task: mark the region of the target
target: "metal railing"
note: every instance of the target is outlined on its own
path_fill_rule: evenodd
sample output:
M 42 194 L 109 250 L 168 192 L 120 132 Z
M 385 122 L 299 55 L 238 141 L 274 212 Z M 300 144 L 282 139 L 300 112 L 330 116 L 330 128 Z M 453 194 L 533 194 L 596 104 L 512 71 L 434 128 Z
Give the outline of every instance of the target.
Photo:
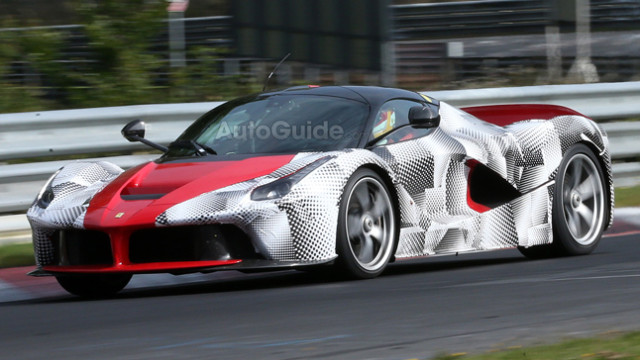
M 120 128 L 129 120 L 140 119 L 149 123 L 148 137 L 167 144 L 184 130 L 186 126 L 202 114 L 221 103 L 214 103 L 195 103 L 127 106 L 92 109 L 68 110 L 11 114 L 0 115 L 0 145 L 0 161 L 38 157 L 42 158 L 99 152 L 103 153 L 127 151 L 146 150 L 145 146 L 139 143 L 128 143 L 120 136 Z
M 543 34 L 547 25 L 558 24 L 566 28 L 568 32 L 572 32 L 570 25 L 555 19 L 556 6 L 551 0 L 492 0 L 488 1 L 466 1 L 442 3 L 430 3 L 392 6 L 394 40 L 448 39 L 454 37 L 472 37 L 498 35 Z M 640 0 L 590 0 L 591 27 L 593 31 L 627 30 L 640 28 Z
M 393 36 L 395 40 L 406 40 L 477 36 L 483 36 L 510 33 L 543 33 L 545 26 L 551 23 L 551 10 L 546 0 L 495 0 L 491 1 L 436 3 L 432 3 L 405 5 L 396 5 L 391 7 L 393 15 Z
M 640 19 L 640 1 L 636 0 L 591 0 L 591 16 L 592 28 L 596 31 L 628 29 L 638 29 L 640 26 L 639 17 Z

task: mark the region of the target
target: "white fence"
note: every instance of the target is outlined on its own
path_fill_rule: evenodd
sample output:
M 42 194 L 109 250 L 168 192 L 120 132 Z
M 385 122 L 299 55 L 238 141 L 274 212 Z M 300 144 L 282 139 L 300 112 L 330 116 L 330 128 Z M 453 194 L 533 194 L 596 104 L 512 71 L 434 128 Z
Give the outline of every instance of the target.
M 80 154 L 103 154 L 111 152 L 132 151 L 149 148 L 139 143 L 129 143 L 119 133 L 123 125 L 134 119 L 142 119 L 148 124 L 146 137 L 166 145 L 175 138 L 198 116 L 221 104 L 221 102 L 151 105 L 10 114 L 0 115 L 0 162 L 18 159 L 37 159 L 42 161 L 22 164 L 0 164 L 0 213 L 19 212 L 27 209 L 47 177 L 67 161 L 46 161 L 47 157 Z M 458 106 L 518 103 L 539 103 L 563 105 L 574 109 L 597 120 L 617 120 L 640 116 L 640 82 L 606 83 L 580 85 L 558 85 L 511 88 L 426 92 L 430 96 Z M 610 135 L 612 156 L 615 160 L 640 156 L 640 122 L 609 122 L 602 125 Z M 626 185 L 640 182 L 640 163 L 623 163 L 614 165 L 614 178 L 617 184 Z M 101 158 L 126 168 L 158 156 L 153 154 Z

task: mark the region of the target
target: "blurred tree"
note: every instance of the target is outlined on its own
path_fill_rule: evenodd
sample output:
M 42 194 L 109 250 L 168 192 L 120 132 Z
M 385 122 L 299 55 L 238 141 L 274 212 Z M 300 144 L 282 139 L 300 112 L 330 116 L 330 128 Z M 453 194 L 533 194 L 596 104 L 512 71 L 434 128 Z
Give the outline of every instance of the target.
M 12 30 L 0 30 L 0 112 L 37 110 L 46 107 L 54 107 L 52 101 L 47 100 L 50 91 L 57 87 L 53 84 L 63 79 L 60 75 L 60 63 L 56 61 L 60 44 L 59 34 L 50 30 L 41 29 L 28 32 L 20 32 Z M 2 21 L 3 28 L 10 28 L 16 25 L 10 21 Z
M 77 85 L 68 89 L 71 101 L 82 106 L 106 106 L 149 102 L 155 99 L 151 90 L 156 85 L 155 77 L 162 60 L 161 55 L 150 51 L 150 46 L 158 37 L 164 24 L 161 20 L 166 16 L 166 2 L 162 0 L 96 0 L 90 1 L 74 0 L 75 8 L 85 27 L 89 49 L 92 54 L 89 62 L 80 63 L 69 75 Z
M 74 0 L 0 0 L 0 20 L 10 18 L 18 21 L 22 27 L 23 26 L 36 23 L 42 25 L 64 25 L 84 22 L 80 15 L 75 10 L 78 1 Z M 188 17 L 195 17 L 221 15 L 227 15 L 230 0 L 192 0 L 185 15 Z
M 28 26 L 39 25 L 38 20 L 3 20 L 0 13 L 0 112 L 10 112 L 53 109 L 110 106 L 181 101 L 221 100 L 259 90 L 257 85 L 245 76 L 225 76 L 223 62 L 219 57 L 228 49 L 207 47 L 188 49 L 189 66 L 179 68 L 168 67 L 167 43 L 161 40 L 167 26 L 166 0 L 69 0 L 78 24 L 82 25 L 81 29 L 33 28 Z M 222 7 L 223 0 L 210 1 Z M 32 4 L 40 0 L 25 0 Z
M 22 26 L 26 26 L 35 24 L 40 25 L 63 25 L 73 23 L 74 18 L 72 5 L 70 0 L 0 0 L 0 20 L 12 19 L 18 22 Z
M 169 98 L 170 102 L 201 101 L 220 101 L 261 91 L 261 85 L 248 75 L 220 75 L 225 72 L 222 58 L 228 50 L 223 48 L 198 47 L 188 51 L 189 66 L 179 68 L 172 68 Z

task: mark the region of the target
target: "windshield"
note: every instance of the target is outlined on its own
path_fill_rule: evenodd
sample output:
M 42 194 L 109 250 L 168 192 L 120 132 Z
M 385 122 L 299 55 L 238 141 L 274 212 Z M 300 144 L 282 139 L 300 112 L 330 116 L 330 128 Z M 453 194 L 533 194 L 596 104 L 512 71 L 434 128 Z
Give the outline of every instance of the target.
M 219 155 L 265 153 L 292 153 L 314 151 L 328 151 L 356 147 L 362 135 L 369 110 L 368 105 L 356 101 L 329 96 L 307 95 L 257 95 L 234 100 L 217 107 L 197 120 L 171 145 L 165 156 L 172 157 L 213 154 Z

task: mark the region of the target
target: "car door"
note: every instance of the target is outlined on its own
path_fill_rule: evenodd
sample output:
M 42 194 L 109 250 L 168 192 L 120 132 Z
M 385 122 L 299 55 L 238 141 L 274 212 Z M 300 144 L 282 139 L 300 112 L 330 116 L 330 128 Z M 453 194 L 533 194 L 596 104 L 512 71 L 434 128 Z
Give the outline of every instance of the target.
M 454 224 L 470 218 L 478 213 L 469 207 L 466 200 L 467 188 L 466 176 L 468 172 L 465 149 L 457 140 L 450 136 L 439 127 L 427 128 L 419 128 L 409 125 L 409 108 L 425 105 L 417 101 L 402 99 L 395 99 L 385 103 L 379 107 L 370 136 L 373 146 L 372 150 L 387 161 L 399 184 L 397 188 L 402 210 L 400 238 L 396 255 L 400 257 L 425 255 L 434 253 L 473 250 L 472 241 L 466 236 L 466 232 Z

